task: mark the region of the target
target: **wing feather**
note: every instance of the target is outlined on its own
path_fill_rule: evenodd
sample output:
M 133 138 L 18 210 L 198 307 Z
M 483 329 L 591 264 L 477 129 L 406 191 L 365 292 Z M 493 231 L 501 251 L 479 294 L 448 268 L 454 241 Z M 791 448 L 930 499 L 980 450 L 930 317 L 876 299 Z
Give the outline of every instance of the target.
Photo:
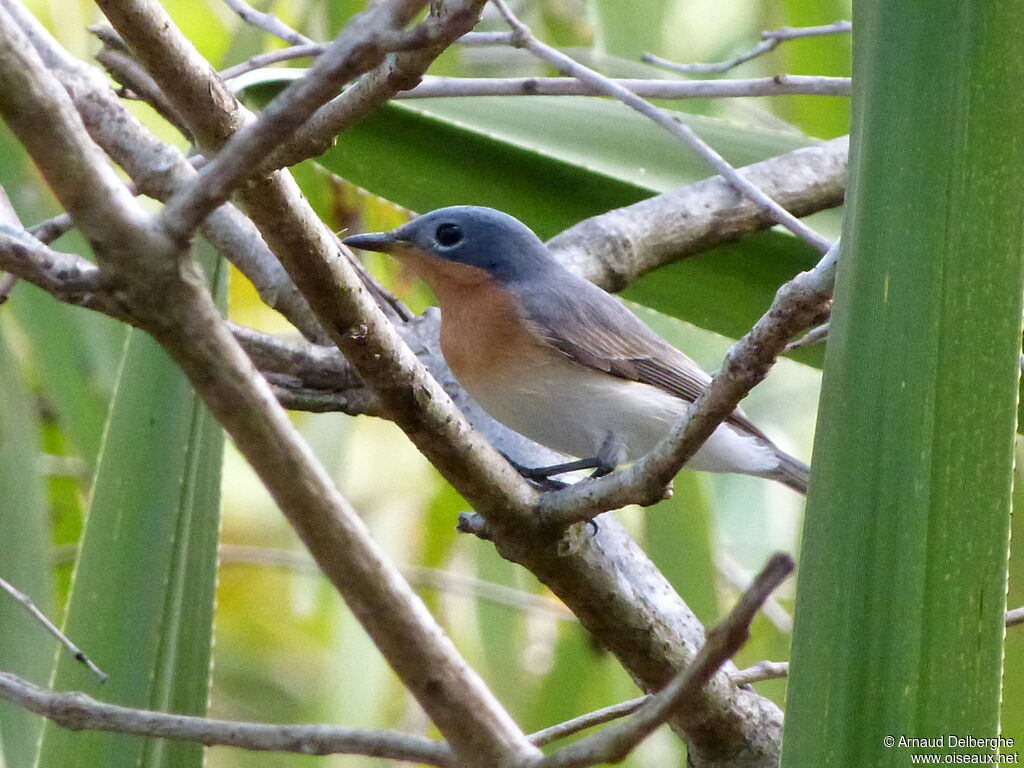
M 560 275 L 563 286 L 559 291 L 535 288 L 523 298 L 528 318 L 537 328 L 549 344 L 577 363 L 621 378 L 654 386 L 690 402 L 694 401 L 711 381 L 711 377 L 689 358 L 657 335 L 618 300 L 587 281 L 565 272 L 572 280 L 572 291 L 564 291 L 564 277 Z M 737 408 L 727 421 L 769 442 L 768 438 Z

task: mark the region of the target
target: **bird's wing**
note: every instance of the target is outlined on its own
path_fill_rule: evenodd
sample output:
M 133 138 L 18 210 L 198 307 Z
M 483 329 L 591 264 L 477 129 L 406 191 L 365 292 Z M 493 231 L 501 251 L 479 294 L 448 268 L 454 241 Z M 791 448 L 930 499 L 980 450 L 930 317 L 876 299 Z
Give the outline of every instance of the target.
M 522 301 L 528 318 L 539 330 L 547 342 L 576 363 L 622 378 L 654 386 L 687 401 L 694 401 L 711 381 L 711 377 L 687 356 L 658 336 L 618 300 L 587 281 L 572 275 L 571 291 L 565 291 L 565 282 L 560 281 L 559 291 L 545 289 L 530 291 Z M 737 408 L 727 421 L 769 442 L 768 438 Z

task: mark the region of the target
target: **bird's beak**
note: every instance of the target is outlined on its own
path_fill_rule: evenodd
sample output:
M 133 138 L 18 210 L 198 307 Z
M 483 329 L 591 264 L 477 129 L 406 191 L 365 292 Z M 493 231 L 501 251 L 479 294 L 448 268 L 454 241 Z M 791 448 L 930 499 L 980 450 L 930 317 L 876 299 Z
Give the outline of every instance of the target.
M 346 246 L 358 248 L 366 250 L 389 253 L 405 241 L 395 236 L 394 232 L 385 232 L 383 233 L 367 233 L 348 237 L 342 241 Z

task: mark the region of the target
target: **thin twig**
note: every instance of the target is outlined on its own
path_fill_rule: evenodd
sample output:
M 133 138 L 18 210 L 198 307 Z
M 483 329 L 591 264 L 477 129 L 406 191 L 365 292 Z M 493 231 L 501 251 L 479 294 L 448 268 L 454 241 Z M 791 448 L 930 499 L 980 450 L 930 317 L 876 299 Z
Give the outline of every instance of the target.
M 424 73 L 442 51 L 476 24 L 484 0 L 451 0 L 442 4 L 437 33 L 428 45 L 418 49 L 403 51 L 388 56 L 376 67 L 314 113 L 286 144 L 271 154 L 262 167 L 264 171 L 291 166 L 302 160 L 320 155 L 335 142 L 337 136 L 378 108 L 396 93 L 415 86 Z
M 636 711 L 652 697 L 651 694 L 622 702 L 579 716 L 528 735 L 529 740 L 537 746 L 542 746 L 582 731 L 626 716 Z M 785 678 L 788 674 L 789 662 L 778 662 L 762 661 L 744 669 L 730 672 L 729 677 L 735 685 L 740 686 L 766 680 Z
M 214 158 L 200 172 L 198 176 L 170 199 L 161 214 L 161 221 L 173 238 L 187 238 L 210 212 L 227 200 L 229 194 L 250 177 L 261 159 L 292 136 L 310 116 L 331 99 L 349 82 L 381 63 L 389 51 L 406 46 L 409 39 L 439 35 L 444 25 L 432 16 L 406 34 L 396 27 L 397 20 L 405 18 L 403 5 L 409 5 L 411 0 L 398 2 L 374 4 L 353 19 L 312 66 L 306 76 L 292 83 L 263 110 L 258 120 L 238 130 L 222 145 Z
M 704 645 L 691 665 L 681 672 L 663 689 L 644 702 L 629 720 L 613 724 L 601 731 L 548 756 L 538 764 L 544 768 L 573 768 L 620 761 L 661 724 L 678 708 L 699 709 L 702 690 L 717 670 L 741 648 L 748 638 L 750 625 L 766 599 L 793 571 L 795 564 L 788 555 L 778 553 L 772 557 L 728 616 L 708 632 Z
M 724 552 L 720 552 L 715 558 L 715 563 L 721 577 L 730 588 L 738 592 L 744 591 L 750 583 L 750 575 L 734 559 Z M 793 619 L 789 612 L 780 604 L 773 594 L 767 600 L 763 608 L 763 613 L 779 632 L 786 634 L 791 633 L 793 628 Z
M 731 673 L 730 677 L 737 686 L 749 684 L 760 681 L 784 678 L 788 676 L 789 666 L 788 662 L 761 661 L 749 667 Z
M 823 343 L 827 339 L 830 323 L 826 322 L 811 329 L 803 336 L 787 344 L 785 351 L 789 352 L 798 348 Z
M 528 739 L 537 746 L 542 746 L 589 728 L 615 720 L 633 713 L 652 697 L 642 696 L 615 704 L 568 720 L 535 732 L 528 735 Z
M 850 78 L 784 75 L 774 77 L 740 80 L 693 81 L 637 79 L 615 79 L 610 81 L 643 98 L 675 99 L 752 97 L 790 95 L 849 96 L 852 91 Z M 403 91 L 395 96 L 399 99 L 482 96 L 557 96 L 606 95 L 601 89 L 587 82 L 566 77 L 550 78 L 533 77 L 519 78 L 463 78 L 426 76 L 421 84 L 409 91 Z
M 60 642 L 75 659 L 87 667 L 102 683 L 110 677 L 87 657 L 85 653 L 65 635 L 39 610 L 28 596 L 17 589 L 4 579 L 0 577 L 0 589 L 4 590 L 15 599 L 53 636 Z
M 286 752 L 314 755 L 351 754 L 444 766 L 453 765 L 452 752 L 445 743 L 410 734 L 326 725 L 282 725 L 227 721 L 123 707 L 98 701 L 84 694 L 46 691 L 8 672 L 0 671 L 0 698 L 47 718 L 62 727 L 74 730 L 90 730 L 187 741 L 208 745 L 232 746 L 248 750 Z
M 682 64 L 648 53 L 642 55 L 642 60 L 675 72 L 712 74 L 725 72 L 741 64 L 773 50 L 784 41 L 802 38 L 847 33 L 852 32 L 852 25 L 847 21 L 840 20 L 828 25 L 824 25 L 794 28 L 786 27 L 775 30 L 766 30 L 761 33 L 762 41 L 750 49 L 724 61 L 709 63 L 698 63 Z
M 222 70 L 220 74 L 222 79 L 227 80 L 248 72 L 257 70 L 272 64 L 299 58 L 316 57 L 322 54 L 327 48 L 329 44 L 323 43 L 309 43 L 263 53 L 256 55 L 245 61 Z
M 542 60 L 554 66 L 565 75 L 577 78 L 590 84 L 605 94 L 615 98 L 649 118 L 670 132 L 687 147 L 698 154 L 718 173 L 757 205 L 765 210 L 775 221 L 806 241 L 823 253 L 827 252 L 831 243 L 780 206 L 734 168 L 688 126 L 677 118 L 656 107 L 625 88 L 538 40 L 527 27 L 512 12 L 503 0 L 492 0 L 514 32 L 515 45 L 526 49 Z
M 648 695 L 615 704 L 571 719 L 528 735 L 529 740 L 537 746 L 542 746 L 589 728 L 615 720 L 633 713 L 653 697 Z M 789 662 L 762 661 L 744 669 L 730 672 L 729 677 L 735 685 L 740 686 L 767 680 L 783 678 L 788 675 Z
M 224 0 L 225 4 L 238 14 L 244 22 L 260 28 L 272 35 L 292 45 L 313 45 L 314 41 L 290 27 L 273 14 L 259 11 L 242 0 Z
M 1010 627 L 1024 624 L 1024 606 L 1009 610 L 1006 615 L 1006 626 Z
M 480 46 L 500 46 L 513 44 L 513 34 L 506 32 L 469 32 L 456 39 L 455 44 L 469 47 Z
M 850 78 L 782 74 L 772 77 L 750 79 L 710 80 L 612 79 L 615 83 L 644 98 L 675 99 L 761 97 L 788 95 L 847 96 L 853 91 Z M 568 77 L 477 78 L 424 76 L 420 84 L 410 90 L 398 92 L 393 98 L 404 100 L 447 97 L 511 96 L 603 96 L 603 92 L 588 83 Z M 236 93 L 250 86 L 252 80 L 241 76 L 260 69 L 269 61 L 262 61 L 263 57 L 275 57 L 275 62 L 310 55 L 309 50 L 319 51 L 322 47 L 297 47 L 269 53 L 222 71 L 221 76 L 232 80 L 229 84 Z M 299 78 L 305 74 L 303 69 L 272 68 L 251 76 L 261 80 L 270 73 L 279 81 Z
M 106 24 L 96 24 L 89 27 L 89 31 L 98 37 L 103 44 L 95 57 L 113 78 L 128 92 L 132 93 L 136 99 L 145 101 L 192 143 L 193 139 L 180 114 L 168 100 L 155 81 L 133 56 L 117 35 L 113 28 Z

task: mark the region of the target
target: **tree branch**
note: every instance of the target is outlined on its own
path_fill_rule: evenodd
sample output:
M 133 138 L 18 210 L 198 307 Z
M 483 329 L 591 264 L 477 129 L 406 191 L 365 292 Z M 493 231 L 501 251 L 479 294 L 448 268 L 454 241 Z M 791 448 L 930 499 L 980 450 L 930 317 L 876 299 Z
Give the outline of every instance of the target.
M 300 80 L 294 82 L 265 108 L 257 120 L 232 132 L 211 162 L 204 167 L 195 179 L 169 200 L 160 219 L 174 237 L 187 238 L 195 227 L 213 210 L 227 200 L 231 192 L 250 176 L 258 161 L 292 135 L 321 106 L 338 92 L 345 84 L 382 61 L 394 38 L 388 34 L 397 31 L 422 3 L 418 0 L 393 0 L 372 5 L 354 18 Z M 181 60 L 197 54 L 188 46 L 167 47 L 173 37 L 166 33 L 156 36 L 133 35 L 131 46 L 143 62 L 172 53 Z M 222 91 L 227 87 L 207 66 L 202 78 L 189 69 L 191 89 L 215 82 Z M 194 96 L 187 105 L 175 105 L 193 121 L 197 119 Z M 100 4 L 109 15 L 118 6 L 132 3 L 103 0 Z M 225 93 L 223 105 L 234 104 L 234 96 Z M 201 94 L 197 98 L 208 102 L 208 95 Z
M 421 737 L 389 731 L 380 731 L 323 725 L 276 725 L 227 721 L 128 708 L 101 702 L 81 693 L 58 693 L 44 690 L 7 672 L 0 671 L 0 698 L 47 718 L 66 729 L 103 731 L 139 736 L 190 741 L 210 746 L 231 746 L 249 750 L 287 752 L 312 755 L 351 754 L 443 766 L 453 765 L 453 756 L 447 744 Z
M 428 44 L 419 49 L 393 53 L 341 94 L 320 108 L 299 128 L 288 142 L 273 152 L 263 165 L 263 172 L 293 165 L 305 159 L 319 156 L 332 145 L 337 136 L 367 116 L 398 92 L 415 86 L 429 66 L 441 52 L 475 25 L 485 0 L 447 0 L 440 3 L 441 13 L 435 33 Z
M 790 95 L 849 96 L 852 88 L 850 79 L 841 77 L 807 76 L 780 74 L 773 77 L 703 81 L 645 79 L 609 79 L 614 83 L 644 98 L 674 99 L 758 97 Z M 445 97 L 499 96 L 604 96 L 603 92 L 589 83 L 566 77 L 481 78 L 424 76 L 420 84 L 411 89 L 396 93 L 393 98 L 403 100 Z M 278 62 L 319 55 L 326 47 L 321 44 L 298 46 L 257 55 L 246 61 L 222 70 L 219 75 L 227 81 L 238 78 L 229 84 L 236 92 L 246 87 L 247 79 L 240 76 Z M 278 76 L 299 78 L 304 74 L 302 69 L 276 69 Z
M 766 213 L 748 201 L 720 177 L 713 177 L 582 221 L 551 239 L 547 244 L 565 266 L 611 292 L 619 291 L 639 276 L 655 268 L 771 226 L 774 222 Z M 849 139 L 842 136 L 815 146 L 801 149 L 738 169 L 740 173 L 796 214 L 803 216 L 841 204 L 844 198 Z
M 643 98 L 674 99 L 756 97 L 789 95 L 850 96 L 852 86 L 849 78 L 787 75 L 778 75 L 774 77 L 740 80 L 694 81 L 628 79 L 610 79 L 611 82 Z M 592 83 L 565 77 L 483 78 L 424 77 L 421 84 L 410 90 L 396 94 L 395 99 L 411 99 L 445 97 L 492 96 L 527 96 L 534 95 L 557 96 L 602 96 L 606 94 Z
M 766 30 L 761 33 L 762 41 L 752 48 L 724 61 L 712 63 L 703 63 L 681 64 L 647 53 L 642 55 L 641 60 L 676 72 L 713 74 L 725 72 L 739 65 L 771 51 L 787 40 L 837 34 L 849 34 L 852 30 L 851 22 L 840 20 L 827 25 L 794 28 L 786 27 L 775 30 Z
M 137 192 L 165 201 L 196 173 L 191 163 L 176 149 L 156 139 L 124 106 L 110 90 L 107 80 L 95 69 L 70 56 L 18 0 L 0 0 L 0 6 L 8 11 L 31 41 L 38 54 L 72 99 L 90 135 L 132 178 Z M 264 302 L 280 312 L 308 338 L 322 340 L 327 338 L 308 305 L 252 223 L 231 205 L 216 210 L 204 224 L 202 231 L 206 238 L 253 283 Z M 70 217 L 57 217 L 41 229 L 32 229 L 44 243 L 70 227 Z
M 279 18 L 270 13 L 260 12 L 242 0 L 224 0 L 225 4 L 238 14 L 245 23 L 255 26 L 292 45 L 308 45 L 314 42 L 310 39 L 282 22 Z
M 7 592 L 11 597 L 17 601 L 44 627 L 47 632 L 57 639 L 60 644 L 77 660 L 93 673 L 101 683 L 106 681 L 110 676 L 106 673 L 87 657 L 85 653 L 51 622 L 26 594 L 17 589 L 0 576 L 0 590 Z
M 615 704 L 571 719 L 530 734 L 528 737 L 534 745 L 541 746 L 556 741 L 579 732 L 626 716 L 634 712 L 650 699 L 648 695 Z
M 717 670 L 731 658 L 748 639 L 750 625 L 765 600 L 771 593 L 796 567 L 789 555 L 777 554 L 772 557 L 728 616 L 708 632 L 706 641 L 691 665 L 681 672 L 663 689 L 643 703 L 629 720 L 613 724 L 599 733 L 581 740 L 545 758 L 540 764 L 544 768 L 573 768 L 621 761 L 645 738 L 668 719 L 673 710 L 686 709 L 696 716 L 701 710 L 701 693 Z

